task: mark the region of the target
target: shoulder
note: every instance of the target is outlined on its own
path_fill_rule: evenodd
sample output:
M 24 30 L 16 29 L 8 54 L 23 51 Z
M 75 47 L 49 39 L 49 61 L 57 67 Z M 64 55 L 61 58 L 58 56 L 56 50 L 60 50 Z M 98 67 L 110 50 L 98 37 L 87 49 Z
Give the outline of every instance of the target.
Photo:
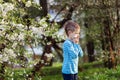
M 67 39 L 68 40 L 65 40 L 63 44 L 63 48 L 69 48 L 73 46 L 73 45 L 72 41 L 71 41 Z
M 72 42 L 71 41 L 67 39 L 67 40 L 64 41 L 63 46 L 66 45 L 72 45 Z

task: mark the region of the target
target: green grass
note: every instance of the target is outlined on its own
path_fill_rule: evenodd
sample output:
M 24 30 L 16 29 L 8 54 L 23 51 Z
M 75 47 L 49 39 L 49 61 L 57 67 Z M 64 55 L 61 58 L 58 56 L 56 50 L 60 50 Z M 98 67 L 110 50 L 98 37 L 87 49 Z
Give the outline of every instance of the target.
M 83 70 L 82 68 L 82 71 L 79 71 L 78 77 L 79 75 L 79 80 L 120 80 L 120 66 L 116 66 L 118 67 L 115 69 L 110 69 L 104 68 L 101 62 L 96 62 L 92 63 L 87 63 L 82 66 Z M 46 67 L 42 69 L 42 71 L 44 75 L 42 76 L 42 80 L 64 80 L 62 79 L 61 68 L 61 64 L 54 64 L 54 66 L 52 67 Z
M 42 80 L 63 80 L 62 77 L 62 75 L 61 74 L 58 74 L 54 75 L 50 76 L 52 75 L 50 75 L 42 77 Z
M 79 80 L 120 80 L 120 64 L 119 67 L 118 65 L 116 69 L 112 69 L 104 68 L 101 62 L 95 62 L 91 63 L 84 63 L 84 64 L 80 66 L 80 69 L 78 74 L 79 78 Z M 35 80 L 63 80 L 62 77 L 61 71 L 62 67 L 62 63 L 54 63 L 52 67 L 43 67 L 41 70 L 41 76 L 38 74 L 36 75 Z M 5 80 L 26 80 L 27 74 L 30 74 L 31 70 L 32 69 L 25 68 L 27 69 L 22 68 L 20 69 L 16 69 L 6 68 L 5 74 L 4 77 L 5 75 Z
M 61 65 L 63 64 L 59 63 L 54 63 L 52 67 L 44 67 L 42 70 L 42 80 L 62 80 L 62 76 L 61 71 L 62 66 Z

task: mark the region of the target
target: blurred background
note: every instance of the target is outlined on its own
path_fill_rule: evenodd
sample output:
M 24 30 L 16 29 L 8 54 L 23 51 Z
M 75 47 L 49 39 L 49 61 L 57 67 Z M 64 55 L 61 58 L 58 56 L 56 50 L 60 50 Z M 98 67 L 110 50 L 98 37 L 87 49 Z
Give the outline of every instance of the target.
M 77 22 L 80 26 L 81 31 L 80 34 L 80 45 L 83 49 L 84 55 L 79 61 L 79 80 L 120 80 L 120 58 L 119 60 L 120 54 L 120 0 L 0 0 L 0 80 L 62 80 L 61 69 L 63 59 L 62 46 L 63 43 L 67 37 L 64 31 L 63 25 L 66 21 L 71 20 Z

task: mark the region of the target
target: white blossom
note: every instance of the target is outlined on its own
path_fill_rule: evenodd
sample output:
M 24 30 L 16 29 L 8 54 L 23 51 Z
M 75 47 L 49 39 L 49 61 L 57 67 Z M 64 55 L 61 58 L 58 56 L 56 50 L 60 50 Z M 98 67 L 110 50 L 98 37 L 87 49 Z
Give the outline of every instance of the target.
M 25 34 L 21 32 L 20 33 L 18 37 L 19 40 L 24 40 L 24 38 Z
M 5 9 L 3 10 L 6 12 L 7 12 L 14 9 L 14 5 L 11 3 L 4 3 L 3 5 Z
M 2 56 L 0 53 L 0 58 L 1 60 Z
M 3 18 L 0 23 L 1 24 L 6 24 L 5 20 Z
M 47 58 L 51 58 L 55 56 L 51 53 L 45 53 L 45 55 Z
M 14 5 L 11 3 L 4 3 L 1 8 L 2 13 L 2 17 L 3 15 L 5 17 L 8 11 L 10 11 L 14 9 Z
M 9 56 L 11 58 L 15 58 L 16 56 L 16 55 L 12 49 L 7 50 L 9 51 L 8 57 Z
M 12 46 L 12 48 L 14 48 L 15 49 L 17 45 L 17 42 L 14 42 Z
M 44 24 L 43 27 L 48 27 L 48 24 Z
M 24 25 L 22 24 L 17 24 L 13 22 L 11 22 L 11 24 L 14 28 L 15 27 L 21 31 L 24 31 Z
M 35 33 L 39 35 L 44 34 L 44 28 L 42 27 L 37 28 L 33 27 L 32 28 L 33 33 Z
M 10 36 L 9 37 L 10 40 L 15 40 L 17 38 L 18 34 L 16 33 L 15 33 Z
M 9 59 L 8 55 L 5 53 L 4 53 L 2 57 L 2 61 L 5 62 L 7 62 Z
M 16 26 L 20 28 L 23 28 L 25 26 L 22 24 L 17 24 Z
M 28 7 L 30 7 L 32 5 L 31 1 L 27 1 L 25 6 Z
M 14 54 L 14 51 L 12 49 L 8 49 L 8 51 L 10 54 Z
M 49 26 L 48 25 L 46 22 L 46 18 L 44 18 L 40 20 L 39 23 L 40 24 L 43 26 L 40 26 L 45 28 Z
M 8 33 L 6 36 L 7 39 L 10 39 L 10 35 Z
M 5 48 L 4 51 L 5 52 L 3 56 L 7 58 L 4 60 L 9 60 L 9 58 L 15 58 L 16 56 L 16 54 L 15 54 L 13 49 L 11 49 Z

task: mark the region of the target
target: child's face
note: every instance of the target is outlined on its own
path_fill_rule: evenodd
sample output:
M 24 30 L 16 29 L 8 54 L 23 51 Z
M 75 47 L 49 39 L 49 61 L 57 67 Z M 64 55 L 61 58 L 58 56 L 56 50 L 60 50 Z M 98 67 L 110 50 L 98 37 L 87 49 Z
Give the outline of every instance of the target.
M 80 30 L 77 30 L 73 32 L 69 32 L 69 37 L 73 42 L 78 43 L 79 42 Z

